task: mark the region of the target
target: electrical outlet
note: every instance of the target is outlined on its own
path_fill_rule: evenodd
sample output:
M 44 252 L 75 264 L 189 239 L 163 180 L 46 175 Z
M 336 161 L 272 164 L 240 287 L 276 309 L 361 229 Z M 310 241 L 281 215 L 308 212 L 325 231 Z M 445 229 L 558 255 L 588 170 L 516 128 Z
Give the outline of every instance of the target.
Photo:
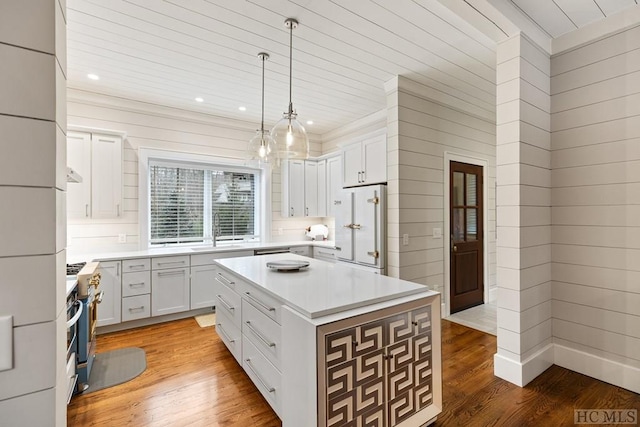
M 127 237 L 126 233 L 122 233 L 118 235 L 118 242 L 121 243 L 126 243 Z
M 442 237 L 442 233 L 440 228 L 434 228 L 432 234 L 434 239 L 438 239 Z
M 402 240 L 402 244 L 405 246 L 409 245 L 409 234 L 403 234 Z
M 278 228 L 278 235 L 282 236 L 283 234 L 283 228 Z

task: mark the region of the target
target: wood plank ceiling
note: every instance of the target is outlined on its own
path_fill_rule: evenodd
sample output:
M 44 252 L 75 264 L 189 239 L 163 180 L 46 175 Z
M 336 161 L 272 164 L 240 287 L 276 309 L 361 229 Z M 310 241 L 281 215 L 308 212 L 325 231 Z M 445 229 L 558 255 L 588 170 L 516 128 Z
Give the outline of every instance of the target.
M 72 88 L 107 94 L 221 116 L 260 123 L 260 65 L 257 54 L 263 50 L 272 56 L 266 64 L 265 89 L 265 126 L 270 127 L 280 118 L 288 103 L 289 61 L 289 34 L 283 23 L 288 16 L 298 19 L 301 25 L 293 32 L 293 102 L 302 122 L 313 121 L 307 128 L 310 133 L 321 134 L 383 109 L 386 104 L 383 84 L 396 75 L 403 75 L 469 103 L 488 119 L 495 116 L 495 42 L 436 0 L 279 0 L 67 0 L 68 44 L 68 85 Z M 596 18 L 592 1 L 604 15 L 620 9 L 634 0 L 513 0 L 514 4 L 552 36 L 571 29 L 566 21 L 576 26 Z M 554 8 L 550 13 L 541 13 L 541 3 Z M 86 78 L 90 72 L 100 76 L 97 82 Z M 204 103 L 195 102 L 195 97 L 203 97 Z M 586 10 L 580 5 L 591 4 Z

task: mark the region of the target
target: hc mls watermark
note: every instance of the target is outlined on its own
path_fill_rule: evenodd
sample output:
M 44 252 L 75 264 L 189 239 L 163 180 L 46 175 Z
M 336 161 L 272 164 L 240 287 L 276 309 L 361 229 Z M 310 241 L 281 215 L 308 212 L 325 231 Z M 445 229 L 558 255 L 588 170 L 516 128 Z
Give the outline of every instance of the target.
M 574 424 L 621 425 L 638 425 L 638 413 L 637 409 L 574 409 Z

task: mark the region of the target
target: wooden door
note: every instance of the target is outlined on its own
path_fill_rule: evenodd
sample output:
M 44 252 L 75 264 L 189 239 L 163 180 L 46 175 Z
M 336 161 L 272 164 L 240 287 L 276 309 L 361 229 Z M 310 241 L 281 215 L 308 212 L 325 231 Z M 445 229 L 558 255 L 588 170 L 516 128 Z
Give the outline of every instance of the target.
M 479 166 L 451 161 L 450 166 L 450 301 L 450 312 L 454 313 L 483 303 L 484 288 L 483 253 L 483 168 Z

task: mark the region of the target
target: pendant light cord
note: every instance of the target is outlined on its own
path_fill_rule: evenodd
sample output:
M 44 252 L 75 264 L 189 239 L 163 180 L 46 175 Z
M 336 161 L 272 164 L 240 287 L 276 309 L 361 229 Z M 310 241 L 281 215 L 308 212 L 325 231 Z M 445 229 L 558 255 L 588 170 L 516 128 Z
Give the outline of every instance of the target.
M 264 135 L 264 86 L 265 66 L 266 54 L 261 54 L 262 64 L 262 95 L 261 116 L 261 134 Z M 264 139 L 262 136 L 262 140 Z
M 289 85 L 290 83 L 289 92 L 290 97 L 289 102 L 289 114 L 290 116 L 293 112 L 292 99 L 292 37 L 294 25 L 293 22 L 289 25 L 290 31 L 290 78 Z

